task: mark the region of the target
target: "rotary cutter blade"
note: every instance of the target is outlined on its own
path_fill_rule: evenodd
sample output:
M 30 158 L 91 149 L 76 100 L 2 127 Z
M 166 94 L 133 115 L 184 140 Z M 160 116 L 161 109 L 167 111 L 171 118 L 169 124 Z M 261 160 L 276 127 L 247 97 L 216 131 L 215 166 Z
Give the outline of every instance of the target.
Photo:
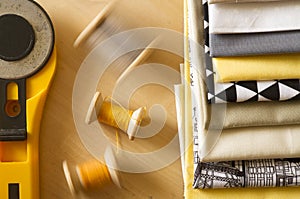
M 38 4 L 33 1 L 23 0 L 2 0 L 0 8 L 0 27 L 1 25 L 0 34 L 0 78 L 5 79 L 16 79 L 25 78 L 34 74 L 46 64 L 52 53 L 54 42 L 54 33 L 52 24 L 46 12 Z
M 39 137 L 39 129 L 44 102 L 56 67 L 56 55 L 54 45 L 54 32 L 52 23 L 49 17 L 45 11 L 39 4 L 34 1 L 28 0 L 1 0 L 0 7 L 0 142 L 1 146 L 0 157 L 0 199 L 34 199 L 39 198 L 39 175 L 38 171 Z

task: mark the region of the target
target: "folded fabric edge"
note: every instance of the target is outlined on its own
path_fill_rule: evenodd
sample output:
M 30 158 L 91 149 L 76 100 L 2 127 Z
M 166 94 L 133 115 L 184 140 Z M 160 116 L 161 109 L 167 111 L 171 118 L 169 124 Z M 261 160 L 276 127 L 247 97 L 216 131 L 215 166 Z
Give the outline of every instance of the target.
M 223 34 L 209 34 L 210 57 L 222 57 L 245 56 L 273 55 L 279 54 L 300 53 L 300 30 L 293 30 L 291 31 L 279 31 L 273 32 L 251 33 Z
M 176 114 L 177 112 L 177 124 L 178 128 L 179 142 L 180 147 L 181 161 L 182 172 L 183 176 L 185 176 L 185 161 L 184 157 L 185 149 L 185 138 L 184 131 L 185 127 L 183 118 L 182 117 L 183 114 L 185 109 L 183 100 L 184 98 L 184 85 L 180 84 L 174 86 L 175 92 Z M 185 180 L 184 178 L 182 179 Z
M 268 2 L 263 2 L 259 3 L 255 2 L 233 3 L 227 3 L 209 4 L 210 20 L 210 27 L 209 33 L 218 34 L 226 34 L 264 32 L 289 31 L 288 30 L 300 30 L 300 23 L 293 19 L 299 18 L 300 14 L 298 11 L 300 6 L 299 1 L 270 1 Z M 276 15 L 274 15 L 274 9 L 276 9 Z M 290 13 L 287 16 L 286 12 Z
M 212 58 L 213 66 L 217 74 L 217 79 L 215 80 L 219 83 L 226 83 L 242 81 L 255 81 L 259 80 L 264 81 L 280 80 L 289 79 L 300 79 L 300 72 L 299 68 L 300 64 L 300 55 L 298 52 L 297 54 L 275 55 L 270 55 L 242 57 L 224 57 Z
M 235 161 L 219 162 L 208 162 L 210 163 L 199 162 L 195 172 L 195 177 L 193 185 L 194 188 L 206 189 L 217 188 L 234 188 L 257 187 L 283 187 L 300 186 L 300 158 L 294 158 L 292 159 L 272 159 L 250 160 Z

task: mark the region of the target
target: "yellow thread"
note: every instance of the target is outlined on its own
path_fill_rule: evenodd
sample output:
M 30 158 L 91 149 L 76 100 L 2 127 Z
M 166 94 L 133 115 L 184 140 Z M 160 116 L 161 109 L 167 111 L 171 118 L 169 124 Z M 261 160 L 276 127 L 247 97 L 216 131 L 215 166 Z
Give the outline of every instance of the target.
M 119 135 L 117 130 L 116 133 L 116 153 L 120 152 L 119 151 L 119 142 L 120 144 L 119 139 Z
M 0 161 L 2 161 L 3 147 L 2 142 L 0 142 Z
M 127 131 L 130 120 L 133 113 L 133 111 L 132 110 L 128 110 L 120 106 L 114 104 L 105 100 L 104 100 L 100 108 L 99 114 L 98 117 L 98 121 L 120 129 L 125 132 Z
M 99 188 L 101 188 L 107 185 L 112 183 L 112 180 L 108 169 L 106 165 L 96 160 L 92 160 L 87 162 L 86 162 L 79 165 L 77 167 L 78 176 L 83 187 L 87 190 Z

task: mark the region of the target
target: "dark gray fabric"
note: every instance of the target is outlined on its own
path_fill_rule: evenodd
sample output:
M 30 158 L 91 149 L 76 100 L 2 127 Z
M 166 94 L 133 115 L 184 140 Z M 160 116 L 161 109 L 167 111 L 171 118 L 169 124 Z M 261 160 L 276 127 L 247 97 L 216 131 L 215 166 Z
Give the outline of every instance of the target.
M 280 32 L 255 33 L 233 34 L 210 34 L 209 38 L 210 52 L 210 56 L 214 57 L 233 56 L 246 56 L 268 54 L 277 54 L 292 53 L 296 53 L 300 52 L 300 31 L 284 31 Z

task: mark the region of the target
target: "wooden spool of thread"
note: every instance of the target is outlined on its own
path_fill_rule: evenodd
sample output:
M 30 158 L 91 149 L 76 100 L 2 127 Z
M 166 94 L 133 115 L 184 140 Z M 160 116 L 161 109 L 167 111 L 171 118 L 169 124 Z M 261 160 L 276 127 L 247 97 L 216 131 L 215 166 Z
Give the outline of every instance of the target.
M 66 179 L 71 192 L 74 196 L 79 194 L 83 191 L 89 191 L 98 190 L 107 186 L 114 184 L 118 187 L 121 188 L 119 180 L 119 175 L 117 170 L 117 166 L 115 157 L 110 149 L 109 152 L 105 154 L 105 164 L 97 160 L 93 159 L 74 166 L 70 166 L 65 160 L 63 163 L 63 168 Z M 106 166 L 110 164 L 110 167 Z
M 97 15 L 85 28 L 80 34 L 75 41 L 73 45 L 74 47 L 75 48 L 76 48 L 81 45 L 84 41 L 86 41 L 89 36 L 94 32 L 97 27 L 101 25 L 101 24 L 105 19 L 111 12 L 116 3 L 116 0 L 113 0 L 109 2 Z
M 86 190 L 90 190 L 100 188 L 102 188 L 112 183 L 112 180 L 107 166 L 104 164 L 96 160 L 90 160 L 92 161 L 85 162 L 81 164 L 76 166 L 76 171 L 79 178 L 81 184 Z
M 131 110 L 127 110 L 120 106 L 115 105 L 110 102 L 104 100 L 100 108 L 100 110 L 98 116 L 98 121 L 101 123 L 103 123 L 120 129 L 125 132 L 127 131 L 130 121 L 131 118 L 133 114 L 133 111 Z
M 154 51 L 154 49 L 156 45 L 159 41 L 160 38 L 155 38 L 157 39 L 153 39 L 143 50 L 134 60 L 122 73 L 118 79 L 117 78 L 116 84 L 119 84 L 131 71 L 150 57 L 150 56 Z
M 145 107 L 141 107 L 134 111 L 126 109 L 121 106 L 117 104 L 112 103 L 112 101 L 107 98 L 103 100 L 100 93 L 97 91 L 91 101 L 86 117 L 86 123 L 89 124 L 94 120 L 93 113 L 94 109 L 96 112 L 97 120 L 101 123 L 103 123 L 121 130 L 127 134 L 130 140 L 133 140 L 144 117 L 145 113 Z

